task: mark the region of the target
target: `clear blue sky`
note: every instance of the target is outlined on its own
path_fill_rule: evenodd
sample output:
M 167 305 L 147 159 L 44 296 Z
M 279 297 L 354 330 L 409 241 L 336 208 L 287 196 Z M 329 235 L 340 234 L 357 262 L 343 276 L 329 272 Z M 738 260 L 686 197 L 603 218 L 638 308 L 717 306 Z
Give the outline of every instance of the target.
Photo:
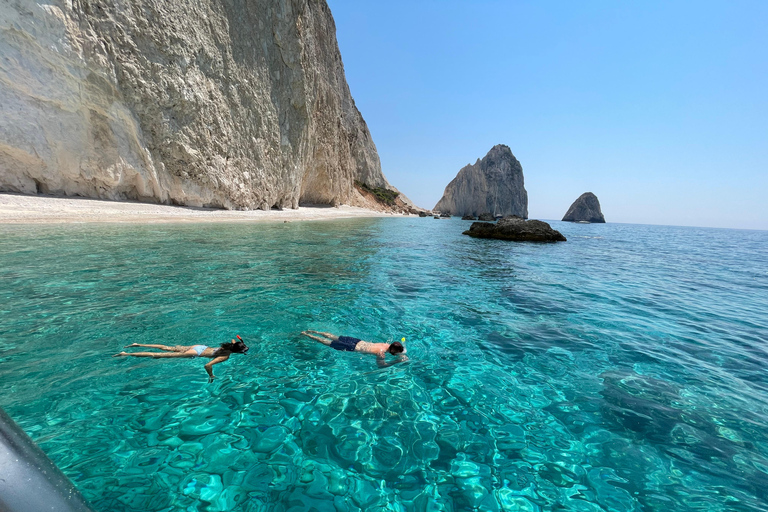
M 506 143 L 523 165 L 531 218 L 560 219 L 573 201 L 586 190 L 597 194 L 608 222 L 616 222 L 768 229 L 768 0 L 676 1 L 407 1 L 328 0 L 336 22 L 339 43 L 351 92 L 373 135 L 387 179 L 420 206 L 432 208 L 461 167 L 485 155 L 494 144 Z

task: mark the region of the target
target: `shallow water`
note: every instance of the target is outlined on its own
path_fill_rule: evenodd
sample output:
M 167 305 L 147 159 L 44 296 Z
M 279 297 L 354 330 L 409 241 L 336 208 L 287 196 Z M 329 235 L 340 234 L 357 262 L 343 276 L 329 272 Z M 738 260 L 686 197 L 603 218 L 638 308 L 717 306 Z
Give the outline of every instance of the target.
M 739 511 L 768 509 L 768 232 L 609 224 L 587 225 L 552 222 L 569 240 L 560 244 L 520 244 L 463 237 L 464 221 L 405 218 L 248 225 L 56 226 L 0 226 L 0 405 L 31 435 L 99 511 L 424 510 Z M 219 344 L 239 334 L 251 344 L 250 352 L 215 367 L 217 380 L 209 386 L 201 360 L 160 360 L 109 357 L 128 343 Z M 308 327 L 379 341 L 406 338 L 410 363 L 377 369 L 373 357 L 335 351 L 297 334 Z

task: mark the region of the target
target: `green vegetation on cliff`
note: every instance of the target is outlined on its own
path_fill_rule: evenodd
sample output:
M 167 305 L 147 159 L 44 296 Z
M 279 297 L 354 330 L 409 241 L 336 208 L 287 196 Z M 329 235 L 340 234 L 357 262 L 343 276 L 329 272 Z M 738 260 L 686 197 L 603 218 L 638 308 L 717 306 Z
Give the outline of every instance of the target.
M 400 195 L 399 193 L 382 187 L 370 187 L 365 183 L 356 180 L 355 185 L 359 188 L 372 194 L 378 202 L 394 207 L 396 198 Z

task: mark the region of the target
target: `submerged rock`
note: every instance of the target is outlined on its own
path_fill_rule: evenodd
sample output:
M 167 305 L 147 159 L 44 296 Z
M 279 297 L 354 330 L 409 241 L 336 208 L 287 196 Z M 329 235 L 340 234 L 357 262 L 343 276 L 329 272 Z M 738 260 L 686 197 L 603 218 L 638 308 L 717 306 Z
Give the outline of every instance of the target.
M 551 227 L 548 223 L 537 220 L 525 220 L 516 216 L 511 216 L 501 219 L 496 223 L 478 222 L 474 222 L 471 226 L 469 230 L 463 232 L 463 234 L 478 238 L 490 238 L 515 241 L 524 241 L 545 242 L 566 241 L 566 238 L 559 232 Z
M 592 192 L 586 192 L 579 197 L 570 207 L 562 220 L 572 222 L 605 223 L 605 219 L 600 207 L 598 199 Z
M 443 196 L 433 209 L 449 211 L 455 215 L 470 215 L 474 216 L 490 212 L 492 221 L 495 215 L 508 215 L 513 214 L 527 219 L 528 214 L 527 205 L 528 201 L 521 164 L 514 156 L 508 146 L 500 144 L 493 147 L 482 160 L 478 159 L 474 165 L 468 165 L 461 169 L 455 178 L 446 187 Z

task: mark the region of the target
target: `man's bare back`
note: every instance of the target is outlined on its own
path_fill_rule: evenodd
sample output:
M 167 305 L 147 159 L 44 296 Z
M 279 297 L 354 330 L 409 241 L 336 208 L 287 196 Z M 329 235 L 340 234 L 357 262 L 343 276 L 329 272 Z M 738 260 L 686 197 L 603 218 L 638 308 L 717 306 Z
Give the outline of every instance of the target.
M 380 366 L 390 366 L 385 363 L 386 354 L 390 354 L 395 356 L 399 359 L 391 364 L 408 360 L 405 354 L 405 349 L 401 342 L 387 343 L 374 343 L 355 338 L 344 336 L 338 336 L 331 333 L 310 330 L 300 333 L 337 350 L 365 353 L 375 355 Z M 318 336 L 309 333 L 319 334 Z

